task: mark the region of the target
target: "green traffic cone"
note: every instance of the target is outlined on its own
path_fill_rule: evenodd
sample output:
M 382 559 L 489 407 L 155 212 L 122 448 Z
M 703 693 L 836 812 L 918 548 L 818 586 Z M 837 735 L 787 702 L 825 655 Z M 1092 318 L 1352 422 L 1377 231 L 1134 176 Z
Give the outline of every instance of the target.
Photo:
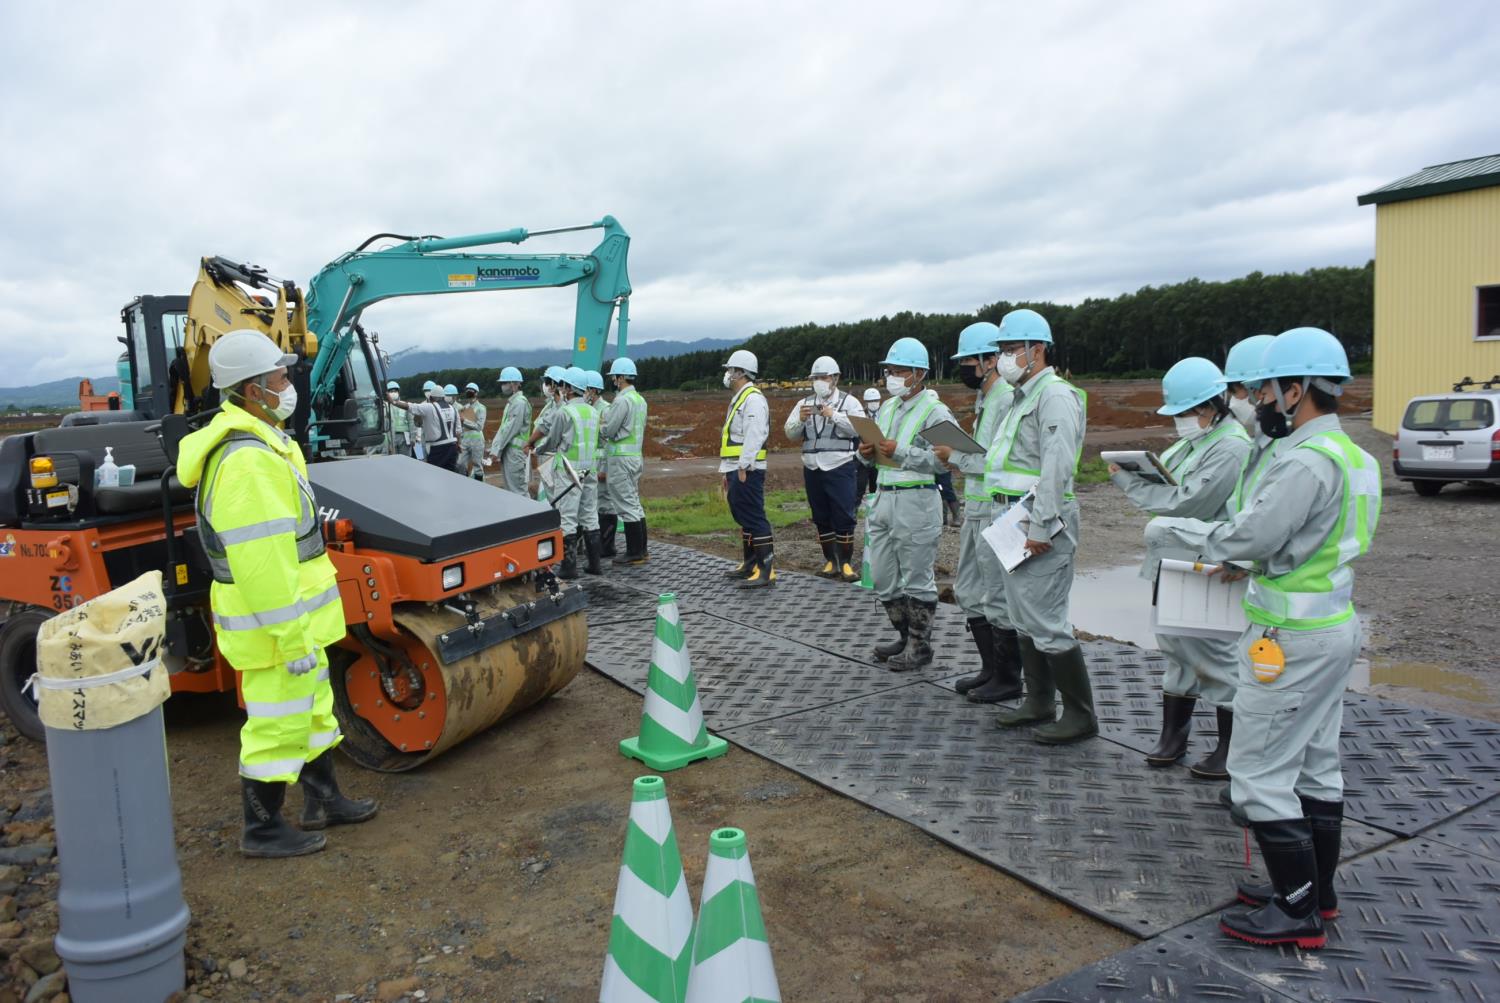
M 661 776 L 643 776 L 635 781 L 600 996 L 600 1003 L 684 1003 L 691 960 L 693 912 Z
M 639 760 L 654 770 L 670 771 L 699 760 L 723 756 L 727 751 L 727 741 L 709 734 L 705 726 L 674 593 L 660 595 L 655 627 L 655 638 L 639 737 L 622 740 L 619 747 L 623 755 Z
M 707 867 L 701 896 L 692 952 L 692 966 L 687 989 L 686 1003 L 779 1003 L 781 999 L 743 831 L 725 827 L 711 833 Z

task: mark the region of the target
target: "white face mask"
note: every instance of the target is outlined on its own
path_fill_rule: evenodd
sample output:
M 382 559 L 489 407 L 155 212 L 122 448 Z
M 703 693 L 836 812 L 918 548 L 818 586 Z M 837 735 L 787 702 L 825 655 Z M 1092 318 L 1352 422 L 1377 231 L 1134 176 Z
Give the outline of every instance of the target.
M 297 392 L 294 386 L 289 383 L 280 391 L 269 391 L 277 395 L 279 403 L 274 409 L 267 406 L 266 410 L 277 420 L 284 421 L 294 413 L 298 402 Z
M 1174 416 L 1177 437 L 1184 439 L 1191 438 L 1206 430 L 1200 426 L 1198 417 L 1193 413 Z
M 827 380 L 813 380 L 812 385 L 816 396 L 820 399 L 824 399 L 830 396 L 833 388 L 831 382 Z
M 733 382 L 731 376 L 730 371 L 726 369 L 723 374 L 722 383 L 725 389 L 731 388 Z
M 1003 353 L 999 355 L 997 367 L 1002 379 L 1012 385 L 1020 385 L 1027 370 L 1018 361 L 1018 356 L 1024 356 L 1025 352 L 1017 353 Z
M 1235 419 L 1248 428 L 1253 428 L 1255 421 L 1255 407 L 1251 400 L 1231 397 L 1228 405 L 1232 415 Z
M 894 376 L 886 376 L 886 388 L 888 393 L 895 397 L 905 397 L 908 392 L 907 382 L 905 378 Z

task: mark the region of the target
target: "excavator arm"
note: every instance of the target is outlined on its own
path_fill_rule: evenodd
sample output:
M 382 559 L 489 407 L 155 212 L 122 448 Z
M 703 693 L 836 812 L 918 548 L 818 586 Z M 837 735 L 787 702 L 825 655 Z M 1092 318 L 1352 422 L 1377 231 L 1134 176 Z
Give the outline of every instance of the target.
M 584 369 L 598 369 L 602 362 L 614 311 L 619 307 L 618 344 L 622 355 L 627 345 L 629 281 L 627 271 L 629 236 L 612 216 L 606 216 L 596 224 L 531 232 L 523 228 L 450 238 L 410 238 L 386 249 L 352 251 L 327 264 L 308 285 L 307 328 L 321 344 L 311 374 L 311 393 L 315 404 L 330 399 L 337 376 L 357 344 L 355 326 L 364 308 L 395 297 L 577 285 L 572 361 Z M 602 240 L 589 254 L 545 254 L 535 255 L 462 252 L 467 248 L 501 244 L 520 244 L 531 237 L 594 229 L 605 230 Z

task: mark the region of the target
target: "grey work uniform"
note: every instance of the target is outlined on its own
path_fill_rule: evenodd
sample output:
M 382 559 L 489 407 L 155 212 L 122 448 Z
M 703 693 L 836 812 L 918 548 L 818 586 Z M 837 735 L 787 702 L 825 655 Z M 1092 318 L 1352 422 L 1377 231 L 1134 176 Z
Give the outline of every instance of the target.
M 490 447 L 489 454 L 500 457 L 503 485 L 506 490 L 519 494 L 528 494 L 528 481 L 527 458 L 524 451 L 532 412 L 530 403 L 521 390 L 516 390 L 508 399 L 498 428 Z
M 950 460 L 964 475 L 964 517 L 960 534 L 960 548 L 954 586 L 955 599 L 969 618 L 982 617 L 995 626 L 1007 630 L 1011 628 L 1005 597 L 1002 567 L 997 556 L 981 534 L 992 522 L 995 514 L 992 500 L 984 485 L 985 454 L 953 453 Z M 989 390 L 979 392 L 973 438 L 988 451 L 1014 398 L 1014 389 L 1002 379 L 996 378 Z
M 604 511 L 613 513 L 626 523 L 642 521 L 645 514 L 640 500 L 639 485 L 643 465 L 642 451 L 647 418 L 647 402 L 633 385 L 617 392 L 603 420 L 601 437 L 606 441 L 605 490 L 607 501 Z
M 1187 548 L 1208 561 L 1254 564 L 1257 572 L 1245 605 L 1252 620 L 1265 620 L 1256 588 L 1264 582 L 1307 571 L 1315 557 L 1329 568 L 1330 592 L 1298 592 L 1287 597 L 1288 610 L 1317 613 L 1342 608 L 1340 614 L 1275 629 L 1275 640 L 1285 654 L 1285 670 L 1266 682 L 1257 677 L 1248 654 L 1250 646 L 1273 631 L 1265 623 L 1253 622 L 1240 639 L 1237 656 L 1239 686 L 1234 703 L 1235 726 L 1227 761 L 1233 800 L 1253 822 L 1304 817 L 1299 795 L 1322 801 L 1342 801 L 1343 787 L 1338 745 L 1342 714 L 1342 697 L 1360 645 L 1360 627 L 1352 605 L 1353 574 L 1348 564 L 1367 547 L 1380 511 L 1380 472 L 1377 463 L 1344 436 L 1336 414 L 1312 419 L 1280 441 L 1242 510 L 1229 521 L 1212 523 L 1176 518 L 1154 520 L 1147 528 L 1148 545 Z M 1350 473 L 1328 453 L 1337 450 L 1352 458 Z M 1364 524 L 1363 542 L 1354 530 Z
M 1197 518 L 1212 521 L 1226 519 L 1252 446 L 1248 436 L 1233 417 L 1225 417 L 1216 425 L 1189 438 L 1180 439 L 1162 455 L 1162 461 L 1178 483 L 1174 485 L 1154 483 L 1131 471 L 1121 470 L 1111 474 L 1111 479 L 1137 507 L 1156 516 Z M 1157 633 L 1157 643 L 1169 660 L 1162 682 L 1164 694 L 1183 697 L 1201 697 L 1216 708 L 1231 709 L 1236 686 L 1238 637 L 1199 637 Z M 1155 582 L 1162 558 L 1196 561 L 1198 553 L 1181 549 L 1149 550 L 1140 572 L 1142 578 Z
M 943 420 L 953 421 L 953 415 L 934 390 L 924 389 L 905 398 L 888 398 L 875 417 L 886 437 L 897 442 L 893 457 L 898 467 L 875 465 L 877 484 L 875 500 L 867 521 L 870 534 L 869 559 L 876 595 L 884 604 L 905 596 L 926 603 L 936 602 L 938 596 L 933 568 L 942 527 L 942 504 L 936 488 L 936 476 L 945 469 L 919 431 Z
M 573 487 L 562 466 L 562 455 L 574 450 L 575 438 L 579 429 L 598 431 L 592 423 L 585 425 L 577 420 L 572 411 L 574 404 L 583 403 L 579 397 L 556 405 L 546 417 L 546 431 L 536 446 L 536 452 L 549 454 L 552 458 L 542 469 L 552 468 L 548 489 L 550 503 L 558 510 L 561 520 L 561 529 L 564 539 L 571 537 L 579 529 L 583 496 L 582 485 L 587 483 L 592 471 L 595 448 L 592 443 L 585 449 L 581 443 L 579 451 L 584 459 L 573 464 L 580 479 L 580 487 Z
M 1001 571 L 1010 623 L 1041 652 L 1060 655 L 1077 647 L 1069 617 L 1069 604 L 1080 525 L 1079 507 L 1073 494 L 1074 478 L 1087 424 L 1083 392 L 1069 384 L 1048 367 L 1021 385 L 986 458 L 985 483 L 993 498 L 996 518 L 1029 491 L 1034 491 L 1028 536 L 1035 541 L 1052 543 L 1048 552 L 1028 558 L 1010 572 Z M 1065 527 L 1054 537 L 1049 537 L 1047 526 L 1060 517 Z
M 553 457 L 550 452 L 544 452 L 544 445 L 553 427 L 555 418 L 559 409 L 559 404 L 554 397 L 548 396 L 532 424 L 532 432 L 540 432 L 541 436 L 533 447 L 533 453 L 537 459 L 538 481 L 537 497 L 540 501 L 553 495 Z
M 487 407 L 476 399 L 465 399 L 459 410 L 460 424 L 459 449 L 459 462 L 460 472 L 471 474 L 476 469 L 482 471 L 484 455 L 484 428 L 487 418 Z
M 585 533 L 600 530 L 599 513 L 600 488 L 599 477 L 603 463 L 603 444 L 602 428 L 604 417 L 608 408 L 608 403 L 600 397 L 588 404 L 595 413 L 598 431 L 596 435 L 593 466 L 582 479 L 579 513 L 579 526 Z

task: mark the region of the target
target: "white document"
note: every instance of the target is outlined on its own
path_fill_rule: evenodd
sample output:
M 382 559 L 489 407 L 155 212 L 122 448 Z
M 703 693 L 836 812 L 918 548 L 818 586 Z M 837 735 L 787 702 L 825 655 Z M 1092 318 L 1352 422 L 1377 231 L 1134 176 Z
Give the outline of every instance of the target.
M 983 454 L 987 450 L 959 427 L 955 422 L 945 419 L 921 431 L 921 436 L 931 444 L 948 446 L 956 452 L 970 454 Z
M 1232 583 L 1213 575 L 1219 566 L 1167 558 L 1162 560 L 1156 585 L 1156 603 L 1153 609 L 1153 629 L 1160 634 L 1207 637 L 1239 636 L 1249 624 L 1243 606 L 1249 579 L 1244 578 Z
M 1034 496 L 1030 492 L 1018 502 L 1010 506 L 980 533 L 1007 572 L 1012 571 L 1032 555 L 1025 547 L 1030 527 L 1030 507 Z M 1049 529 L 1049 538 L 1055 537 L 1065 529 L 1062 518 L 1055 518 Z
M 1100 458 L 1107 464 L 1115 464 L 1125 470 L 1133 472 L 1149 482 L 1176 486 L 1176 481 L 1157 455 L 1149 451 L 1101 451 Z

